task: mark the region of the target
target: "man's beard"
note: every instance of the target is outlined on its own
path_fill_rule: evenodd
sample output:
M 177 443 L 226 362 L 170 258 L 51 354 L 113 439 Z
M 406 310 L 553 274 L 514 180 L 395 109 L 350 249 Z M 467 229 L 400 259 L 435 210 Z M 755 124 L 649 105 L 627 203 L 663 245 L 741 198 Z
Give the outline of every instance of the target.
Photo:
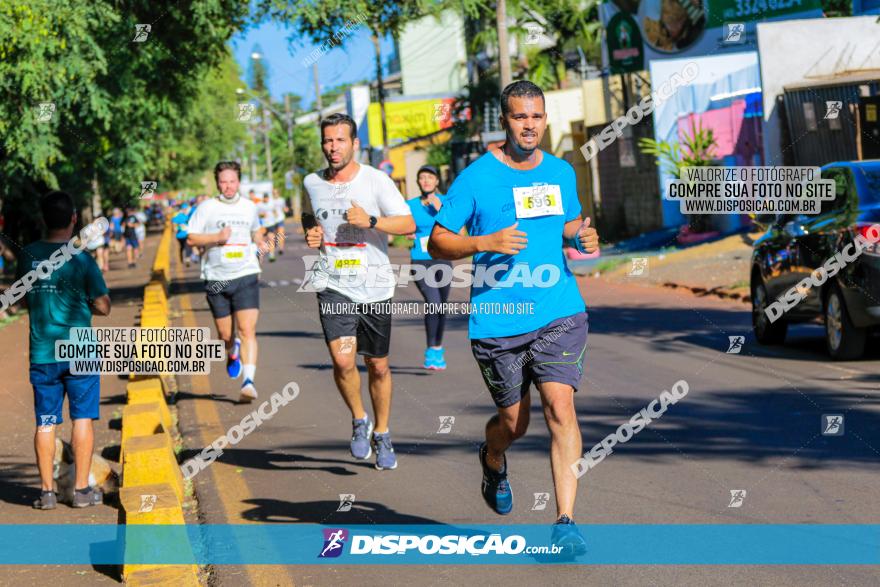
M 531 148 L 527 148 L 522 145 L 512 133 L 508 132 L 507 137 L 509 144 L 515 145 L 516 149 L 522 153 L 527 156 L 531 156 L 535 151 L 539 149 L 539 145 L 540 141 L 537 133 L 534 133 L 534 137 L 536 140 L 535 146 Z
M 334 164 L 332 161 L 328 160 L 328 165 L 335 171 L 339 171 L 350 163 L 354 155 L 350 155 L 347 157 L 343 157 L 339 163 Z

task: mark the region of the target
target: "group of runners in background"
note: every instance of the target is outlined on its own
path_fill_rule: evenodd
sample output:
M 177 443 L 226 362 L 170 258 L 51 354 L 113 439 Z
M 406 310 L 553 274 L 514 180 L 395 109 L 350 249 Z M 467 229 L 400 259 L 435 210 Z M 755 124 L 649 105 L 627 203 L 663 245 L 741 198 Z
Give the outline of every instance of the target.
M 505 451 L 529 428 L 531 384 L 537 386 L 551 438 L 550 457 L 557 507 L 553 541 L 576 553 L 585 551 L 585 543 L 572 519 L 578 480 L 568 466 L 580 457 L 582 444 L 573 398 L 583 373 L 588 323 L 585 305 L 563 255 L 563 245 L 589 253 L 598 250 L 598 233 L 582 215 L 572 166 L 538 148 L 547 125 L 543 92 L 531 82 L 517 82 L 506 87 L 501 97 L 501 122 L 507 133 L 506 143 L 493 147 L 458 176 L 446 196 L 439 192 L 440 172 L 428 165 L 418 171 L 419 197 L 406 201 L 388 174 L 354 159 L 360 148 L 355 120 L 344 114 L 334 114 L 321 121 L 321 145 L 328 167 L 305 177 L 306 211 L 301 219 L 307 245 L 319 252 L 320 262 L 308 269 L 307 279 L 316 285 L 319 318 L 333 368 L 333 380 L 352 418 L 351 456 L 363 461 L 375 454 L 377 470 L 396 469 L 398 464 L 390 432 L 392 380 L 389 358 L 392 319 L 390 307 L 396 284 L 365 283 L 363 273 L 389 267 L 388 237 L 403 234 L 413 239 L 411 263 L 430 267 L 471 256 L 474 266 L 555 265 L 561 277 L 552 287 L 534 288 L 518 283 L 473 286 L 470 301 L 492 306 L 529 302 L 536 311 L 530 315 L 470 314 L 469 324 L 470 347 L 498 412 L 486 423 L 486 437 L 477 454 L 483 475 L 481 493 L 487 505 L 500 515 L 508 514 L 514 505 Z M 219 336 L 227 343 L 229 377 L 242 377 L 241 401 L 256 399 L 256 326 L 259 310 L 259 256 L 268 246 L 262 226 L 274 222 L 271 198 L 254 203 L 239 194 L 240 166 L 235 162 L 221 162 L 214 170 L 220 195 L 200 205 L 189 220 L 188 244 L 206 248 L 201 265 L 207 295 Z M 442 344 L 445 315 L 429 314 L 425 318 L 426 339 L 424 367 L 441 370 L 447 366 Z M 423 280 L 416 282 L 426 302 L 436 304 L 448 300 L 449 285 L 433 287 Z M 366 365 L 372 417 L 365 408 L 356 357 L 361 354 Z
M 360 148 L 355 120 L 338 113 L 321 120 L 321 146 L 328 166 L 304 178 L 305 206 L 302 223 L 307 246 L 318 251 L 321 261 L 307 271 L 307 279 L 316 285 L 318 314 L 332 365 L 334 382 L 352 418 L 350 452 L 354 459 L 367 460 L 375 453 L 377 470 L 397 469 L 398 463 L 391 437 L 392 376 L 389 361 L 392 319 L 390 307 L 396 284 L 364 283 L 363 273 L 389 267 L 388 236 L 409 236 L 413 241 L 411 264 L 432 268 L 470 257 L 475 268 L 494 270 L 500 283 L 473 285 L 470 303 L 489 307 L 528 302 L 534 313 L 517 315 L 471 312 L 468 331 L 471 350 L 497 411 L 489 420 L 477 456 L 482 471 L 481 496 L 497 514 L 508 515 L 514 506 L 506 451 L 529 428 L 531 384 L 537 388 L 550 435 L 550 458 L 557 508 L 552 540 L 578 554 L 586 545 L 572 520 L 578 480 L 569 466 L 581 456 L 581 438 L 573 399 L 583 373 L 588 323 L 585 305 L 562 251 L 565 245 L 590 254 L 598 249 L 598 236 L 589 219 L 583 220 L 572 165 L 538 149 L 547 124 L 543 92 L 529 81 L 511 83 L 501 94 L 501 121 L 507 141 L 492 148 L 458 175 L 445 196 L 439 191 L 440 171 L 428 165 L 418 170 L 419 197 L 406 201 L 388 174 L 354 159 Z M 283 253 L 285 204 L 280 198 L 241 192 L 241 166 L 235 161 L 218 162 L 213 172 L 219 195 L 181 204 L 172 219 L 184 264 L 198 254 L 207 299 L 218 334 L 227 347 L 227 375 L 241 381 L 240 402 L 257 399 L 257 324 L 259 317 L 259 278 L 262 260 Z M 82 408 L 72 418 L 97 418 L 97 383 L 89 379 L 86 391 L 69 372 L 31 368 L 35 393 L 50 405 L 54 425 L 61 420 L 57 388 L 69 387 Z M 130 267 L 136 262 L 142 240 L 137 233 L 147 222 L 131 210 L 113 212 L 105 243 L 115 247 L 124 240 Z M 44 258 L 69 236 L 76 219 L 66 194 L 44 202 L 44 214 L 53 235 L 52 245 L 33 249 L 34 258 Z M 79 325 L 88 325 L 88 314 L 109 312 L 104 282 L 86 265 L 75 286 L 89 294 Z M 445 315 L 427 314 L 424 368 L 442 370 L 447 366 L 442 344 Z M 560 278 L 550 287 L 532 287 L 508 278 L 513 267 L 549 266 L 557 267 Z M 423 280 L 416 283 L 426 302 L 435 307 L 449 298 L 449 285 L 433 286 Z M 364 357 L 373 417 L 365 408 L 356 357 Z M 41 351 L 39 309 L 31 323 L 31 356 Z M 82 504 L 94 504 L 99 498 L 83 492 Z M 29 293 L 28 302 L 39 308 L 42 297 Z M 48 437 L 38 438 L 38 454 Z M 48 497 L 37 507 L 52 505 Z

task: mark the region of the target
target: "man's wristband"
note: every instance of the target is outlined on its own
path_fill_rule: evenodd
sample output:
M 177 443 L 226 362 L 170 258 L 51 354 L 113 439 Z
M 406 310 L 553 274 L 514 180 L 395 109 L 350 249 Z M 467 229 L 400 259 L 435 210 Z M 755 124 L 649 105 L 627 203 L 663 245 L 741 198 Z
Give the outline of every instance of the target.
M 579 235 L 575 235 L 575 236 L 568 239 L 568 243 L 570 247 L 574 248 L 581 253 L 586 254 L 586 252 L 583 248 Z

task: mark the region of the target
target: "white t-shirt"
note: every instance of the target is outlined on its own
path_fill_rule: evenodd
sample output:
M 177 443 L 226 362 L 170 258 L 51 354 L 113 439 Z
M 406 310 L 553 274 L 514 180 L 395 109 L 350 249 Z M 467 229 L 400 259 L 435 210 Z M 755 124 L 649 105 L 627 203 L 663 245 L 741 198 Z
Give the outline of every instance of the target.
M 271 203 L 267 203 L 262 201 L 255 203 L 257 212 L 261 225 L 265 227 L 273 225 L 273 215 L 274 215 Z
M 135 227 L 136 235 L 139 241 L 144 242 L 146 235 L 146 228 L 147 218 L 146 214 L 142 211 L 134 212 L 134 216 L 139 220 L 139 225 Z
M 275 223 L 282 223 L 285 219 L 285 201 L 280 198 L 276 198 L 271 201 L 274 210 L 275 216 Z
M 189 234 L 209 234 L 218 232 L 225 227 L 230 226 L 232 233 L 225 245 L 210 246 L 202 257 L 202 278 L 209 281 L 226 281 L 262 272 L 256 255 L 257 249 L 251 236 L 260 226 L 255 204 L 249 200 L 240 197 L 235 203 L 226 203 L 216 197 L 199 204 L 188 223 Z
M 369 165 L 360 164 L 357 175 L 349 183 L 332 183 L 325 180 L 322 172 L 309 174 L 303 182 L 309 196 L 314 213 L 324 232 L 324 245 L 320 251 L 320 261 L 309 274 L 315 289 L 332 289 L 359 303 L 371 303 L 390 299 L 394 293 L 394 279 L 376 278 L 376 272 L 388 272 L 387 234 L 375 229 L 359 228 L 347 223 L 343 216 L 354 201 L 370 215 L 379 217 L 412 215 L 409 207 L 390 177 Z

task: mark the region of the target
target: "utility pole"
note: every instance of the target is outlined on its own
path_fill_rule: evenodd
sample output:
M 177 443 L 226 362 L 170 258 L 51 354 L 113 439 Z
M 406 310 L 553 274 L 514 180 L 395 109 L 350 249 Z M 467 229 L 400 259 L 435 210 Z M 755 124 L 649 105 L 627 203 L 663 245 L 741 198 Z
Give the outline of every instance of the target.
M 249 160 L 250 174 L 250 181 L 255 182 L 257 178 L 256 173 L 256 153 L 257 145 L 256 132 L 252 124 L 248 124 L 248 130 L 252 140 L 252 148 L 250 154 Z
M 317 64 L 316 62 L 312 64 L 313 70 L 313 76 L 315 88 L 316 98 L 316 103 L 318 115 L 318 122 L 320 123 L 322 119 L 322 115 L 321 113 L 323 108 L 319 81 Z
M 502 90 L 512 82 L 512 77 L 510 63 L 509 47 L 507 29 L 506 4 L 506 0 L 497 0 L 496 9 L 496 23 L 499 48 L 500 75 L 501 87 Z
M 261 100 L 262 109 L 264 136 L 264 143 L 266 162 L 266 168 L 269 182 L 273 181 L 273 171 L 270 141 L 270 134 L 271 122 L 269 119 L 269 114 L 265 105 Z
M 383 149 L 383 160 L 387 158 L 388 154 L 388 143 L 386 119 L 385 105 L 384 88 L 381 59 L 381 49 L 378 35 L 374 33 L 372 39 L 374 47 L 376 63 L 377 91 L 381 117 L 381 125 Z
M 285 94 L 285 115 L 287 126 L 288 148 L 290 159 L 290 175 L 292 183 L 295 174 L 295 164 L 293 134 L 293 118 L 290 105 L 290 94 Z M 293 210 L 293 217 L 297 219 L 301 219 L 301 203 L 299 191 L 294 188 L 291 199 Z
M 284 97 L 285 105 L 285 116 L 287 128 L 288 148 L 290 154 L 293 155 L 294 150 L 293 139 L 293 120 L 290 105 L 290 95 L 286 93 Z

